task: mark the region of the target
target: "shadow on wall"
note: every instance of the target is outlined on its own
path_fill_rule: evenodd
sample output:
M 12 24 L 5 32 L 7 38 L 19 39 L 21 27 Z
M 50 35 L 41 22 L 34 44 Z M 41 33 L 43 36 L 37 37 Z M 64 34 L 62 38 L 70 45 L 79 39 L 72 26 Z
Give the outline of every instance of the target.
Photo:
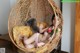
M 71 43 L 70 48 L 70 53 L 74 53 L 74 41 L 75 29 L 75 21 L 76 15 L 75 17 L 76 13 L 75 15 L 76 11 L 76 3 L 71 3 L 71 36 L 70 40 L 71 38 L 70 45 Z

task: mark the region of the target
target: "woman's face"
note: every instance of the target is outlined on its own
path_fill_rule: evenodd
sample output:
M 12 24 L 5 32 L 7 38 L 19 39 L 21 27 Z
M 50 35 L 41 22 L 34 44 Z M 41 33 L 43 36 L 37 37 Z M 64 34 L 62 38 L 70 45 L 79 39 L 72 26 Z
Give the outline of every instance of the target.
M 56 21 L 55 22 L 55 18 L 52 22 L 53 25 L 55 25 Z

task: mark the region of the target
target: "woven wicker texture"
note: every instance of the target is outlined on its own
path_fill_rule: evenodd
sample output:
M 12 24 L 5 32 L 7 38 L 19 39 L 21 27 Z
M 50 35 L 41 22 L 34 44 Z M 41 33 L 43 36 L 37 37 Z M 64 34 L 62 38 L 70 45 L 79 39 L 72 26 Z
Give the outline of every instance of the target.
M 16 4 L 12 10 L 11 9 L 10 15 L 8 21 L 8 27 L 9 35 L 11 39 L 15 46 L 22 50 L 23 51 L 27 53 L 31 52 L 36 53 L 48 53 L 52 51 L 58 44 L 60 39 L 61 39 L 62 29 L 63 20 L 62 19 L 62 15 L 60 9 L 58 8 L 53 0 L 18 0 Z M 60 35 L 56 35 L 56 33 L 52 34 L 56 36 L 53 38 L 52 36 L 52 40 L 51 40 L 42 47 L 33 49 L 28 49 L 24 47 L 23 48 L 17 45 L 14 40 L 13 38 L 13 34 L 12 30 L 13 32 L 13 27 L 17 26 L 21 26 L 24 25 L 24 21 L 28 19 L 29 18 L 34 18 L 38 21 L 36 22 L 44 22 L 48 23 L 49 26 L 51 23 L 51 18 L 54 13 L 56 16 L 56 12 L 58 14 L 59 18 L 60 21 L 58 26 L 56 26 L 57 22 L 56 20 L 55 28 L 55 32 L 57 28 L 60 28 L 61 30 Z

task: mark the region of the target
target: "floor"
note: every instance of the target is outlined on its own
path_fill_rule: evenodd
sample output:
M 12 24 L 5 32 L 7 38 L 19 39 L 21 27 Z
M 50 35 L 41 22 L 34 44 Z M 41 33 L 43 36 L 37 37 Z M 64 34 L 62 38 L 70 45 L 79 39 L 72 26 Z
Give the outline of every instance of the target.
M 63 52 L 60 53 L 69 53 L 67 52 L 61 51 Z

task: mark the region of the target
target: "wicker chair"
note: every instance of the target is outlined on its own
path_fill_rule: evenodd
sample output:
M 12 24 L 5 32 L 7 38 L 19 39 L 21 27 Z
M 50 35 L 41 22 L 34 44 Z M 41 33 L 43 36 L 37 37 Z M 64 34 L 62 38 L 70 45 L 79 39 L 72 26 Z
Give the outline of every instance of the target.
M 62 31 L 62 27 L 63 21 L 61 12 L 59 8 L 58 8 L 53 0 L 18 0 L 17 3 L 11 11 L 10 14 L 8 22 L 8 27 L 9 35 L 11 39 L 15 46 L 22 50 L 23 51 L 27 53 L 31 52 L 36 53 L 49 53 L 58 45 L 59 41 L 61 38 Z M 21 48 L 21 47 L 16 44 L 13 38 L 13 34 L 12 31 L 14 30 L 12 30 L 14 26 L 20 26 L 24 25 L 24 21 L 27 20 L 27 19 L 32 17 L 36 19 L 37 21 L 41 22 L 46 21 L 44 22 L 48 23 L 49 26 L 51 22 L 51 16 L 52 18 L 53 14 L 57 15 L 59 18 L 58 19 L 60 20 L 58 27 L 57 24 L 57 19 L 56 21 L 57 18 L 55 18 L 56 22 L 55 25 L 54 34 L 52 35 L 52 39 L 53 40 L 48 41 L 48 43 L 46 43 L 43 47 L 32 49 Z M 59 28 L 61 29 L 60 35 L 57 35 L 56 33 L 56 29 Z M 55 34 L 55 37 L 53 37 L 54 36 Z

